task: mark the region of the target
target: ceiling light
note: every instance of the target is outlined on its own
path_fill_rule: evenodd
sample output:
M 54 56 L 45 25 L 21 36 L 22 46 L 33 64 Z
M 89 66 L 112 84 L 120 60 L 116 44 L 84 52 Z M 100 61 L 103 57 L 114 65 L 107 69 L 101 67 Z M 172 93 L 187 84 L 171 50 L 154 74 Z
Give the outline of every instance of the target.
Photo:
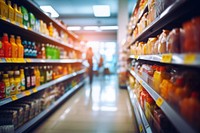
M 66 30 L 76 31 L 81 30 L 81 27 L 79 26 L 70 26 L 66 28 L 68 29 Z
M 94 16 L 97 17 L 109 17 L 110 15 L 110 7 L 107 5 L 94 5 L 93 8 Z
M 44 12 L 52 14 L 51 15 L 51 17 L 55 17 L 53 18 L 59 17 L 59 15 L 52 6 L 48 5 L 46 6 L 40 6 L 40 7 Z
M 100 26 L 100 29 L 103 30 L 117 30 L 118 28 L 118 26 Z
M 98 26 L 86 26 L 82 28 L 85 30 L 97 30 L 95 31 L 99 30 L 99 27 Z

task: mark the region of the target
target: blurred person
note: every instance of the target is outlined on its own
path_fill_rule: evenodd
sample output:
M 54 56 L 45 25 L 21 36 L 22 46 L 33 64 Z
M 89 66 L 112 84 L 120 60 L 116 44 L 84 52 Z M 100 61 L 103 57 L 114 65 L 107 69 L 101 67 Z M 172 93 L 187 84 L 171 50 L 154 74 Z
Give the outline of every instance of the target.
M 103 66 L 103 61 L 104 63 L 103 59 L 104 60 L 102 55 L 100 55 L 100 57 L 98 65 L 99 73 L 102 74 L 103 74 L 103 70 L 101 69 L 105 68 Z
M 88 72 L 89 76 L 89 81 L 90 85 L 92 85 L 93 77 L 93 57 L 94 55 L 91 47 L 89 47 L 86 53 L 86 58 L 89 64 Z

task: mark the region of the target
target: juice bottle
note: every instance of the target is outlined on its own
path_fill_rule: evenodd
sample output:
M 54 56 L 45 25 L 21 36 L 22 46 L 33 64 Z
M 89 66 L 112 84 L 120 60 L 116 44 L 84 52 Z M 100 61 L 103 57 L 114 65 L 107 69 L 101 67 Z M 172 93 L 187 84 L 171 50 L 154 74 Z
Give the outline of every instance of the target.
M 36 87 L 40 85 L 40 72 L 38 68 L 38 67 L 39 66 L 35 67 L 34 71 L 36 78 Z
M 14 84 L 16 88 L 17 94 L 21 92 L 21 88 L 20 83 L 21 85 L 20 81 L 21 83 L 20 78 L 20 71 L 19 70 L 15 70 L 14 73 Z
M 45 46 L 46 45 L 42 44 L 41 55 L 42 53 L 42 59 L 46 59 L 46 57 Z
M 8 74 L 4 73 L 3 76 L 3 81 L 5 84 L 5 91 L 6 97 L 9 97 L 10 95 L 10 83 Z
M 49 36 L 53 37 L 53 25 L 51 21 L 48 28 L 49 32 Z
M 28 44 L 26 40 L 25 39 L 22 43 L 24 47 L 24 57 L 27 58 L 28 56 L 28 52 L 29 52 L 28 48 Z
M 45 76 L 43 67 L 41 66 L 39 67 L 40 75 L 40 84 L 41 84 L 45 83 L 44 76 Z
M 17 58 L 18 56 L 18 46 L 16 45 L 14 35 L 11 35 L 10 42 L 12 46 L 12 58 Z
M 25 80 L 24 69 L 22 67 L 20 70 L 20 88 L 21 86 L 20 90 L 23 91 L 25 90 Z
M 0 70 L 0 99 L 6 98 L 5 97 L 5 91 L 6 87 L 4 82 L 3 81 L 3 74 Z
M 29 13 L 29 20 L 30 28 L 32 28 L 33 29 L 35 25 L 36 21 L 36 20 L 35 16 L 31 13 Z
M 19 21 L 18 19 L 20 25 L 24 24 L 23 23 L 23 15 L 21 11 L 21 7 L 18 8 L 19 18 L 18 17 Z
M 32 57 L 32 42 L 28 41 L 27 46 L 28 50 L 27 57 Z
M 18 58 L 23 58 L 24 56 L 24 48 L 22 44 L 21 45 L 21 40 L 20 36 L 17 36 L 16 43 L 18 47 Z
M 50 45 L 48 44 L 47 43 L 45 49 L 46 57 L 47 59 L 51 59 L 50 56 Z
M 32 42 L 32 57 L 36 58 L 37 56 L 37 52 L 35 42 Z
M 3 20 L 4 19 L 8 18 L 8 7 L 6 3 L 5 4 L 5 0 L 0 0 L 0 16 Z
M 15 84 L 14 75 L 14 71 L 13 70 L 9 70 L 8 72 L 10 85 L 10 95 L 16 95 L 17 93 L 16 87 Z
M 28 12 L 26 8 L 22 6 L 21 9 L 21 11 L 23 15 L 23 25 L 27 27 L 28 29 L 29 25 L 29 19 Z
M 4 33 L 2 39 L 3 44 L 5 49 L 4 54 L 5 57 L 7 58 L 11 58 L 12 56 L 12 46 L 8 41 L 8 37 L 7 33 Z
M 44 68 L 44 81 L 47 82 L 48 82 L 48 71 L 47 66 L 42 67 Z
M 8 1 L 8 19 L 12 22 L 14 22 L 14 10 L 11 5 L 11 1 Z
M 29 71 L 29 67 L 25 67 L 24 71 L 25 73 L 25 86 L 26 90 L 30 89 L 31 85 L 31 79 Z
M 0 57 L 4 57 L 4 45 L 0 39 Z
M 36 77 L 34 71 L 34 67 L 32 66 L 30 70 L 31 84 L 31 88 L 34 88 L 36 84 Z
M 19 12 L 17 6 L 17 4 L 14 4 L 14 21 L 19 24 Z

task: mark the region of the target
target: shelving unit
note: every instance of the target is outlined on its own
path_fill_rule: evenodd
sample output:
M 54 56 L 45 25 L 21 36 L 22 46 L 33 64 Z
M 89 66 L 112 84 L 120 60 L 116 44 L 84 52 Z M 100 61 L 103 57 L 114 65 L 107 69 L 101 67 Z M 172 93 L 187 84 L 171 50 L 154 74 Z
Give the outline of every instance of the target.
M 158 93 L 154 91 L 152 87 L 147 84 L 149 83 L 147 83 L 136 73 L 132 70 L 129 69 L 129 71 L 140 83 L 146 90 L 151 96 L 155 101 L 156 103 L 162 110 L 165 114 L 178 130 L 179 132 L 184 133 L 195 133 L 195 132 L 181 116 L 166 102 Z
M 132 104 L 134 111 L 137 121 L 138 125 L 139 125 L 139 129 L 140 133 L 152 133 L 152 131 L 146 118 L 146 116 L 145 116 L 143 111 L 138 101 L 136 96 L 131 90 L 130 86 L 127 87 L 129 94 L 130 100 Z
M 19 128 L 14 132 L 16 133 L 20 133 L 24 132 L 33 126 L 38 122 L 44 118 L 46 116 L 52 111 L 60 104 L 66 99 L 70 97 L 70 95 L 71 95 L 81 87 L 84 83 L 84 81 L 81 82 L 74 87 L 72 88 L 61 97 L 55 102 L 51 105 L 45 110 L 43 111 L 35 117 Z

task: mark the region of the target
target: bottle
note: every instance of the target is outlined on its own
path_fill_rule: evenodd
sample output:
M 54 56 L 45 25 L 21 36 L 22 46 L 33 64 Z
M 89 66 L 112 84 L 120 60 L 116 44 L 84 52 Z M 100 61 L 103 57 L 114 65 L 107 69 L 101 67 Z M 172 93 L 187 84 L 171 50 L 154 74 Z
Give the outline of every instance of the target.
M 45 50 L 46 52 L 44 44 L 42 44 L 41 55 L 42 53 L 42 59 L 46 59 L 46 53 Z
M 47 59 L 51 59 L 50 56 L 50 45 L 48 44 L 47 43 L 45 49 L 46 57 Z
M 45 82 L 44 77 L 45 75 L 44 70 L 42 66 L 39 67 L 40 75 L 40 84 L 44 84 Z
M 20 83 L 21 83 L 20 78 L 20 71 L 19 70 L 15 70 L 14 73 L 14 84 L 16 89 L 16 93 L 19 94 L 21 92 L 21 88 Z
M 28 41 L 27 46 L 28 50 L 27 57 L 32 57 L 32 50 L 33 52 L 32 47 L 32 42 Z
M 34 67 L 32 66 L 30 70 L 31 84 L 31 88 L 34 88 L 36 84 L 36 77 L 34 71 Z
M 14 71 L 13 70 L 9 70 L 8 73 L 10 85 L 10 95 L 16 95 L 17 93 L 17 92 L 14 79 Z
M 14 4 L 14 21 L 19 24 L 19 12 L 17 6 L 17 4 Z
M 18 58 L 23 58 L 24 56 L 24 48 L 22 44 L 21 45 L 21 40 L 20 36 L 17 36 L 16 43 L 18 47 Z
M 21 11 L 23 15 L 23 24 L 27 29 L 29 26 L 29 19 L 28 12 L 26 8 L 22 6 L 21 9 Z
M 36 87 L 40 86 L 40 72 L 38 68 L 38 67 L 39 66 L 35 67 L 34 71 L 36 78 Z
M 0 39 L 0 58 L 3 57 L 4 57 L 4 45 Z
M 42 56 L 42 50 L 41 52 L 42 48 L 42 45 L 39 43 L 38 43 L 36 48 L 37 54 L 37 58 L 40 58 L 41 60 Z
M 26 90 L 30 89 L 31 85 L 31 80 L 29 71 L 29 67 L 25 67 L 24 71 L 25 73 L 25 88 Z
M 48 73 L 47 66 L 42 67 L 44 68 L 44 81 L 47 82 L 48 82 Z
M 11 35 L 10 42 L 12 46 L 12 58 L 18 58 L 18 46 L 16 45 L 14 35 Z
M 51 21 L 49 24 L 48 31 L 49 29 L 49 36 L 53 37 L 53 25 Z
M 35 23 L 36 23 L 36 19 L 34 15 L 31 13 L 29 13 L 29 20 L 30 28 L 34 29 Z
M 20 68 L 20 88 L 21 86 L 20 90 L 23 91 L 25 90 L 25 80 L 24 69 L 22 68 Z
M 37 56 L 37 52 L 35 42 L 32 42 L 32 57 L 36 58 Z
M 21 11 L 21 7 L 18 8 L 19 18 L 18 17 L 19 21 L 18 19 L 20 25 L 23 25 L 23 15 Z
M 4 73 L 3 76 L 3 81 L 5 84 L 5 91 L 6 97 L 9 97 L 10 95 L 10 84 L 9 77 L 7 73 Z
M 8 19 L 12 22 L 14 22 L 14 10 L 11 5 L 11 1 L 8 1 Z
M 4 19 L 8 18 L 8 7 L 6 3 L 5 4 L 5 0 L 0 0 L 0 18 Z
M 0 70 L 0 99 L 4 99 L 5 97 L 5 91 L 6 87 L 4 82 L 3 81 L 3 74 Z
M 2 39 L 3 44 L 5 49 L 4 52 L 5 59 L 6 58 L 11 58 L 12 56 L 12 46 L 8 41 L 8 37 L 7 33 L 4 33 Z
M 27 58 L 28 56 L 28 52 L 29 52 L 28 48 L 28 44 L 26 40 L 25 39 L 22 43 L 24 47 L 24 57 Z

